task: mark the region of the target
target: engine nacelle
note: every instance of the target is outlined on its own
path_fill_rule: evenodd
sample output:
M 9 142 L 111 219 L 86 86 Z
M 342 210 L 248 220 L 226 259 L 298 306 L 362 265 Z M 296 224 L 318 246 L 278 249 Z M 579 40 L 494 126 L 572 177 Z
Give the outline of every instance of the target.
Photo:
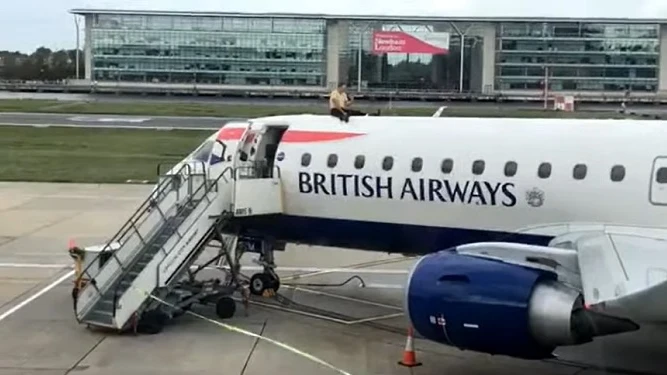
M 452 250 L 426 255 L 415 264 L 409 275 L 405 298 L 405 310 L 414 329 L 427 339 L 462 349 L 528 359 L 549 358 L 558 346 L 575 345 L 591 341 L 595 336 L 638 329 L 637 325 L 627 320 L 604 316 L 585 309 L 582 296 L 579 292 L 558 282 L 556 274 L 550 272 L 524 267 L 490 259 L 460 254 Z

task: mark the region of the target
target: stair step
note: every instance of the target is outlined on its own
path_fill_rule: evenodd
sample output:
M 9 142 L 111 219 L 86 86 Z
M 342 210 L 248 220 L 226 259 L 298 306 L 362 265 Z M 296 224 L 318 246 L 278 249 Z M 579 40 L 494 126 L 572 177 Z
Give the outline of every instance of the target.
M 170 241 L 175 236 L 183 235 L 186 233 L 178 233 L 180 228 L 183 224 L 192 214 L 197 206 L 204 198 L 198 198 L 178 207 L 176 214 L 165 218 L 165 220 L 153 235 L 144 239 L 144 245 L 136 256 L 127 263 L 123 265 L 124 272 L 112 281 L 111 287 L 102 295 L 99 298 L 91 310 L 83 317 L 82 321 L 89 324 L 114 328 L 114 305 L 118 303 L 120 298 L 129 290 L 132 284 L 155 257 L 164 250 L 165 252 L 171 249 L 164 249 L 164 245 Z
M 113 317 L 110 313 L 108 316 L 107 314 L 102 314 L 95 310 L 87 314 L 83 321 L 89 323 L 98 323 L 106 325 L 112 325 L 113 323 Z
M 90 312 L 93 314 L 102 315 L 112 317 L 113 315 L 114 314 L 110 311 L 96 306 L 97 307 Z

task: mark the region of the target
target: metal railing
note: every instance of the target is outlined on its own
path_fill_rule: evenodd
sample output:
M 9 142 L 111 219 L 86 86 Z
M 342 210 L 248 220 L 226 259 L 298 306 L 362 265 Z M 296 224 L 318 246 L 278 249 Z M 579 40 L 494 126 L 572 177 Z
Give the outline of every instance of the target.
M 208 194 L 213 190 L 210 188 L 215 187 L 217 192 L 219 182 L 222 178 L 228 184 L 228 179 L 223 176 L 229 172 L 233 172 L 233 167 L 227 167 L 215 180 L 210 182 L 207 178 L 204 178 L 203 183 L 199 185 L 195 191 L 188 195 L 185 202 L 175 214 L 177 216 L 189 205 L 193 205 L 193 197 L 197 196 L 200 192 L 203 192 L 203 199 L 194 205 L 193 209 L 197 208 L 201 202 L 205 199 L 207 208 L 212 202 L 212 201 Z M 156 285 L 159 285 L 159 269 L 168 256 L 184 236 L 180 234 L 178 228 L 174 233 L 179 235 L 179 240 L 175 242 L 169 250 L 165 250 L 164 244 L 160 246 L 160 250 L 165 256 L 158 264 L 156 267 Z M 120 282 L 118 282 L 114 288 L 112 313 L 114 318 L 116 315 L 116 309 L 119 297 L 118 294 L 118 290 L 120 286 Z M 122 280 L 127 274 L 129 270 L 123 270 L 121 275 L 116 280 Z M 196 222 L 192 222 L 184 232 L 187 233 Z M 167 222 L 163 215 L 164 222 Z
M 221 178 L 226 183 L 231 182 L 225 176 L 228 172 L 232 172 L 230 177 L 233 181 L 234 167 L 226 167 L 223 171 L 215 180 L 211 182 L 211 187 L 215 187 L 217 191 Z M 206 209 L 213 203 L 211 199 L 208 194 L 213 190 L 207 188 L 204 193 L 204 197 L 206 200 Z M 156 269 L 157 284 L 159 285 L 160 280 L 159 279 L 159 269 L 162 265 L 166 258 L 166 257 L 157 264 Z M 185 231 L 188 232 L 195 224 L 195 222 L 192 222 Z M 170 253 L 177 244 L 176 242 L 172 247 L 169 252 Z
M 125 264 L 119 259 L 117 250 L 112 250 L 111 244 L 115 243 L 119 243 L 121 249 L 128 235 L 136 234 L 142 244 L 146 244 L 137 227 L 137 223 L 145 219 L 145 214 L 151 212 L 151 208 L 157 208 L 160 213 L 159 204 L 173 187 L 173 181 L 176 177 L 180 179 L 183 175 L 190 176 L 191 164 L 184 164 L 173 174 L 158 183 L 156 187 L 146 200 L 145 199 L 125 223 L 96 256 L 81 272 L 78 276 L 76 282 L 78 285 L 85 276 L 89 280 L 84 288 L 78 292 L 78 295 L 82 295 L 84 291 L 92 285 L 98 295 L 102 294 L 93 275 L 89 272 L 91 267 L 96 263 L 100 261 L 102 257 L 107 257 L 107 262 L 112 258 L 117 264 L 123 273 L 125 270 Z M 98 269 L 97 277 L 102 268 L 102 264 Z M 75 310 L 78 322 L 80 320 Z

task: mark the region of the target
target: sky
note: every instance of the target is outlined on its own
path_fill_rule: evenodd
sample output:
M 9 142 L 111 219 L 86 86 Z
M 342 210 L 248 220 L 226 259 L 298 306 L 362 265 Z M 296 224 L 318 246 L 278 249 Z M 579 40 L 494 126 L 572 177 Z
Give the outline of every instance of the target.
M 17 50 L 23 52 L 31 52 L 39 46 L 46 46 L 53 49 L 74 48 L 76 40 L 74 17 L 67 11 L 73 8 L 89 8 L 151 10 L 262 12 L 347 14 L 446 16 L 481 16 L 486 17 L 515 16 L 556 17 L 667 18 L 667 0 L 563 0 L 540 2 L 533 0 L 340 0 L 333 2 L 320 2 L 309 0 L 245 0 L 240 2 L 216 0 L 14 0 L 0 0 L 0 50 Z

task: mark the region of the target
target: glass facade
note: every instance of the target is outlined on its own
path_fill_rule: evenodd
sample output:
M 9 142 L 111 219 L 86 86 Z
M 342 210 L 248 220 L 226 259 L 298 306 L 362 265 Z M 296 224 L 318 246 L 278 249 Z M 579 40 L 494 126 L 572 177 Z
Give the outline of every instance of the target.
M 87 18 L 88 55 L 93 81 L 235 85 L 242 86 L 300 86 L 324 88 L 335 82 L 347 82 L 351 89 L 380 90 L 490 93 L 494 91 L 542 90 L 547 73 L 550 90 L 557 91 L 656 92 L 659 86 L 660 26 L 656 24 L 637 24 L 577 22 L 465 22 L 441 20 L 428 22 L 373 20 L 348 20 L 324 16 L 304 17 L 203 14 L 186 15 L 163 13 L 127 14 L 92 13 Z M 444 55 L 414 54 L 372 54 L 373 31 L 401 31 L 418 33 L 449 33 L 449 52 Z M 327 56 L 338 60 L 328 64 Z
M 529 89 L 542 89 L 544 80 L 548 76 L 550 90 L 587 91 L 656 91 L 658 86 L 659 48 L 659 25 L 580 23 L 543 23 L 502 23 L 497 26 L 496 63 L 496 90 Z
M 241 85 L 324 86 L 326 79 L 325 49 L 326 41 L 326 20 L 310 19 L 261 18 L 213 16 L 161 16 L 94 14 L 91 33 L 93 79 L 99 81 L 125 81 L 163 83 L 191 83 Z

